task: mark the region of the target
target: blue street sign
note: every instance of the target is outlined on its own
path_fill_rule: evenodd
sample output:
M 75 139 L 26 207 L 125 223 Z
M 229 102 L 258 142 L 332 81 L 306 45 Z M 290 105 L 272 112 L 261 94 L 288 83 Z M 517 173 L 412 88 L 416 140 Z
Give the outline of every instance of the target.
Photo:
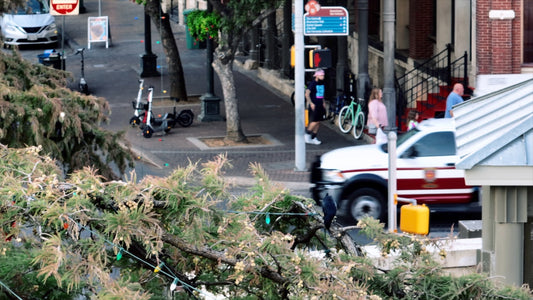
M 337 36 L 348 35 L 349 28 L 348 15 L 347 10 L 343 7 L 331 6 L 333 7 L 320 7 L 320 9 L 313 14 L 307 13 L 304 14 L 304 35 L 309 36 L 316 36 L 320 35 L 333 36 Z

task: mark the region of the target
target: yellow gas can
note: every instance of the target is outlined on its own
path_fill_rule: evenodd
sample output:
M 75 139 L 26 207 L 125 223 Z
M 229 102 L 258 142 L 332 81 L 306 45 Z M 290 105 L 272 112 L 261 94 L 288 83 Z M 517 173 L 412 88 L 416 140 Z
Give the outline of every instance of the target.
M 429 232 L 429 208 L 424 205 L 417 205 L 410 204 L 401 206 L 400 223 L 400 229 L 404 232 L 423 235 L 427 235 Z

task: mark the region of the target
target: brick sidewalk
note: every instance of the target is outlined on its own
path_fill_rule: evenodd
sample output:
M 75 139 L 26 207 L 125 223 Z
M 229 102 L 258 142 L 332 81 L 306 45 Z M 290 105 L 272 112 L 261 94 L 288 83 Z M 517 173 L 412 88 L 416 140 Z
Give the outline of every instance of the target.
M 269 82 L 259 77 L 257 70 L 245 70 L 235 63 L 234 73 L 242 127 L 246 135 L 267 135 L 280 142 L 270 147 L 245 147 L 218 149 L 201 149 L 192 141 L 202 137 L 225 136 L 225 122 L 201 122 L 196 118 L 200 113 L 200 104 L 177 103 L 178 110 L 186 108 L 192 109 L 195 115 L 194 123 L 190 127 L 182 128 L 178 126 L 165 135 L 156 134 L 150 139 L 142 138 L 140 130 L 129 126 L 129 120 L 133 114 L 132 102 L 137 95 L 141 56 L 144 52 L 144 15 L 142 6 L 125 0 L 103 2 L 102 15 L 109 15 L 112 44 L 107 50 L 103 44 L 92 44 L 85 57 L 85 74 L 92 94 L 106 98 L 112 109 L 111 122 L 106 127 L 115 131 L 126 131 L 126 137 L 141 159 L 135 168 L 139 178 L 148 175 L 166 176 L 176 167 L 185 165 L 192 161 L 205 161 L 220 153 L 226 153 L 234 167 L 225 172 L 233 178 L 240 178 L 243 183 L 245 178 L 250 178 L 249 164 L 255 162 L 260 163 L 267 172 L 272 180 L 288 183 L 299 183 L 302 188 L 307 188 L 309 180 L 309 172 L 294 171 L 294 111 L 289 98 L 274 87 L 282 82 Z M 206 49 L 187 49 L 185 37 L 184 27 L 173 23 L 173 27 L 184 71 L 188 95 L 201 95 L 206 92 Z M 363 139 L 356 142 L 351 135 L 344 135 L 333 125 L 324 121 L 318 136 L 323 142 L 322 146 L 306 145 L 306 156 L 307 166 L 318 155 L 336 148 L 364 143 Z M 98 0 L 86 0 L 84 4 L 87 12 L 78 16 L 68 16 L 65 21 L 70 47 L 74 49 L 80 46 L 86 47 L 87 37 L 85 30 L 88 16 L 96 16 L 98 12 Z M 154 85 L 154 97 L 165 97 L 164 91 L 169 87 L 165 57 L 162 47 L 158 42 L 159 34 L 152 23 L 152 51 L 156 54 L 161 76 L 145 78 L 145 86 Z M 71 57 L 66 66 L 77 74 L 79 67 L 79 57 Z M 215 77 L 215 94 L 222 98 L 222 91 L 217 77 Z M 172 107 L 159 107 L 156 113 L 168 111 Z M 220 113 L 225 116 L 223 101 L 221 101 Z

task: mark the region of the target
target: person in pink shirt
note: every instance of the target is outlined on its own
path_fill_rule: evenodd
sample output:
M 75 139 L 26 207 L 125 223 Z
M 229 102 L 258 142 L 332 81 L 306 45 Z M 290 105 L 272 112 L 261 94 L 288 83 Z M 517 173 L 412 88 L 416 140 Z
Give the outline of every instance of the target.
M 387 142 L 377 136 L 383 134 L 383 128 L 388 127 L 387 109 L 382 100 L 382 90 L 379 88 L 373 88 L 371 92 L 369 97 L 368 108 L 368 120 L 367 124 L 369 129 L 369 134 L 376 134 L 376 143 L 380 143 Z M 381 132 L 377 131 L 381 130 Z

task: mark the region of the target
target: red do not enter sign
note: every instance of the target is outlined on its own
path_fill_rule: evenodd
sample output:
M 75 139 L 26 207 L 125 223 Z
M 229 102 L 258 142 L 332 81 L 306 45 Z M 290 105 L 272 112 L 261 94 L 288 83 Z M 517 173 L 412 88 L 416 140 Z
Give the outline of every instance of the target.
M 51 11 L 49 12 L 53 15 L 78 15 L 79 13 L 79 0 L 52 0 L 50 1 L 51 7 Z

